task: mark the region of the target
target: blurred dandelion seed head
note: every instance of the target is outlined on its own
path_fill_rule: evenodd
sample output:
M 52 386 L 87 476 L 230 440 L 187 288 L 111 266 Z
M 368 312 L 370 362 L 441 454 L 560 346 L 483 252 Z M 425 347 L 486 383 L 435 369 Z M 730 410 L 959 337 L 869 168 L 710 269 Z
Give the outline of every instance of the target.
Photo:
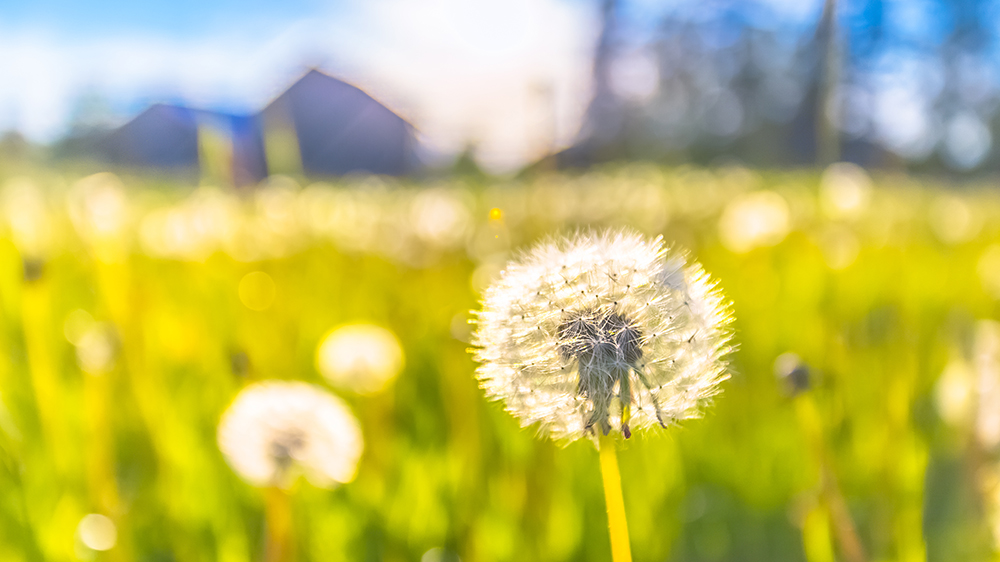
M 116 175 L 109 173 L 97 173 L 75 182 L 66 199 L 68 214 L 79 236 L 89 244 L 99 259 L 106 262 L 117 262 L 123 260 L 127 251 L 126 239 L 129 216 L 129 207 L 124 185 Z
M 7 181 L 0 195 L 0 208 L 15 245 L 25 259 L 39 260 L 45 258 L 53 242 L 52 219 L 49 207 L 42 190 L 33 180 L 25 177 L 17 177 Z
M 618 428 L 627 438 L 632 427 L 641 429 L 697 417 L 708 398 L 719 392 L 719 384 L 727 378 L 724 356 L 729 352 L 731 310 L 702 268 L 665 247 L 661 238 L 650 240 L 629 231 L 610 231 L 602 233 L 580 233 L 568 238 L 543 242 L 509 264 L 499 279 L 486 291 L 473 336 L 478 379 L 489 397 L 500 400 L 525 425 L 538 424 L 540 430 L 555 439 L 570 439 Z
M 404 353 L 397 337 L 390 330 L 370 324 L 354 324 L 339 327 L 328 332 L 317 348 L 316 359 L 316 368 L 332 385 L 362 394 L 368 394 L 380 391 L 403 370 Z
M 139 224 L 138 235 L 142 249 L 151 256 L 198 262 L 202 262 L 218 250 L 224 249 L 240 261 L 249 261 L 239 235 L 245 218 L 242 205 L 234 196 L 210 187 L 201 187 L 184 200 L 176 204 L 154 209 L 144 216 Z M 256 248 L 250 257 L 256 257 Z
M 259 486 L 290 486 L 301 471 L 313 485 L 324 487 L 350 482 L 354 477 L 363 446 L 361 430 L 356 420 L 341 400 L 315 386 L 300 382 L 269 381 L 251 385 L 241 391 L 221 419 L 217 435 L 219 446 L 228 463 L 246 481 Z

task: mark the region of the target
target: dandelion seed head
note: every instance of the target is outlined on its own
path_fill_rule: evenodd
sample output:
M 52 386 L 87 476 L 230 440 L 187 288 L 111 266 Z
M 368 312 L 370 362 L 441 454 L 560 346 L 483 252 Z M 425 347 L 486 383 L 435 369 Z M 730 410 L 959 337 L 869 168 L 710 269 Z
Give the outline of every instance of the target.
M 706 400 L 718 392 L 720 383 L 727 378 L 724 356 L 729 352 L 731 311 L 700 265 L 686 263 L 683 256 L 666 248 L 661 238 L 651 240 L 626 230 L 598 233 L 581 233 L 568 238 L 543 242 L 509 264 L 500 277 L 486 290 L 473 339 L 480 383 L 490 398 L 500 400 L 525 425 L 537 424 L 541 431 L 560 441 L 617 429 L 627 437 L 633 428 L 641 429 L 697 417 Z
M 289 486 L 301 472 L 315 485 L 325 487 L 352 481 L 363 447 L 363 441 L 359 425 L 344 403 L 329 393 L 309 384 L 300 382 L 269 381 L 251 385 L 241 391 L 220 421 L 217 437 L 220 449 L 230 466 L 243 478 L 252 484 L 260 486 Z

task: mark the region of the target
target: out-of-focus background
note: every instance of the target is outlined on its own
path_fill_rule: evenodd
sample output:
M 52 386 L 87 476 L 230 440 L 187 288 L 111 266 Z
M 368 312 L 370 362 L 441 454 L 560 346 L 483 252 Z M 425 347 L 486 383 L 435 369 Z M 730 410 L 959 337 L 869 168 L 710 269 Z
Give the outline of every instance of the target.
M 776 167 L 845 160 L 880 168 L 961 174 L 998 168 L 992 152 L 999 81 L 997 63 L 1000 5 L 992 0 L 895 2 L 882 0 L 713 2 L 633 0 L 555 0 L 471 3 L 448 0 L 420 3 L 403 0 L 320 2 L 314 0 L 153 4 L 103 0 L 85 5 L 61 0 L 9 2 L 0 8 L 0 129 L 8 132 L 4 146 L 10 151 L 26 143 L 45 143 L 52 157 L 112 159 L 124 164 L 180 165 L 178 145 L 167 140 L 167 108 L 184 108 L 185 118 L 244 140 L 253 130 L 293 116 L 296 126 L 307 113 L 319 128 L 324 114 L 363 107 L 331 81 L 294 87 L 311 68 L 360 88 L 409 124 L 421 165 L 439 168 L 466 150 L 489 172 L 512 172 L 554 153 L 560 165 L 578 166 L 618 159 Z M 94 140 L 129 122 L 142 155 L 123 154 Z
M 1000 89 L 1000 2 L 985 0 L 672 1 L 630 0 L 172 2 L 0 2 L 0 560 L 218 561 L 301 560 L 608 560 L 610 553 L 597 455 L 588 440 L 554 445 L 482 397 L 469 353 L 471 309 L 508 259 L 537 239 L 582 228 L 625 227 L 664 239 L 703 264 L 733 303 L 736 349 L 724 391 L 702 421 L 633 437 L 619 454 L 633 556 L 637 561 L 980 561 L 1000 553 L 1000 202 L 996 184 Z M 259 488 L 233 471 L 216 435 L 220 420 L 241 389 L 271 379 L 305 381 L 345 402 L 360 425 L 365 447 L 352 480 L 339 485 L 302 478 Z

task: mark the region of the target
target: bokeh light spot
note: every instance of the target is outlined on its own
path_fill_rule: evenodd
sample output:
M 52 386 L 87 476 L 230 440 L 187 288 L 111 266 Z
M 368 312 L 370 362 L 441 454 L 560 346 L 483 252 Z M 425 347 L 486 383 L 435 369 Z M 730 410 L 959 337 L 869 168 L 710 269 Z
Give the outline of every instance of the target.
M 969 241 L 978 234 L 982 226 L 982 222 L 976 210 L 960 197 L 950 194 L 945 194 L 937 197 L 932 203 L 929 216 L 930 226 L 938 238 L 943 242 L 950 244 L 956 244 Z
M 317 370 L 335 386 L 348 389 L 363 394 L 374 393 L 384 388 L 402 369 L 404 361 L 404 353 L 398 339 L 392 332 L 384 328 L 369 324 L 354 324 L 339 327 L 327 333 L 317 348 L 316 361 Z
M 867 209 L 871 197 L 872 185 L 872 180 L 864 169 L 852 163 L 841 162 L 833 164 L 826 168 L 821 178 L 820 187 L 820 199 L 824 213 L 831 218 L 839 219 L 856 218 Z
M 1000 245 L 993 244 L 986 248 L 977 263 L 977 271 L 982 285 L 986 292 L 995 299 L 1000 299 Z
M 780 195 L 771 191 L 758 191 L 734 199 L 725 209 L 720 219 L 719 228 L 720 237 L 724 246 L 735 253 L 744 253 L 758 246 L 772 246 L 782 241 L 790 229 L 789 209 L 786 200 Z
M 67 340 L 74 345 L 78 345 L 82 338 L 91 328 L 95 322 L 92 316 L 83 309 L 78 309 L 68 314 L 64 322 L 64 334 Z
M 77 363 L 84 372 L 92 374 L 101 374 L 112 369 L 114 365 L 117 345 L 111 326 L 105 323 L 95 323 L 75 342 L 76 346 Z
M 973 411 L 975 395 L 975 374 L 970 365 L 964 360 L 956 358 L 948 362 L 935 387 L 934 394 L 935 403 L 942 420 L 952 426 L 963 426 L 967 424 Z
M 827 266 L 833 270 L 844 270 L 855 262 L 861 250 L 861 245 L 853 231 L 848 227 L 834 225 L 824 230 L 820 238 L 820 243 Z
M 255 311 L 262 311 L 268 309 L 273 302 L 276 294 L 276 287 L 274 282 L 268 274 L 261 271 L 255 271 L 245 275 L 240 282 L 238 290 L 240 301 L 248 308 Z
M 87 515 L 82 518 L 77 528 L 77 533 L 82 543 L 87 547 L 93 550 L 100 551 L 105 551 L 114 547 L 117 541 L 117 530 L 115 524 L 106 516 L 92 513 Z

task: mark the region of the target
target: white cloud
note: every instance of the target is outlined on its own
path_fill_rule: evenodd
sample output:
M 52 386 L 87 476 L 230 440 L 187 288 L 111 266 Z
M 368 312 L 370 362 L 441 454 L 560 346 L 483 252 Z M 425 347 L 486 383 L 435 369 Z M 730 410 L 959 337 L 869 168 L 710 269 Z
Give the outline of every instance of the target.
M 506 2 L 470 3 L 459 0 L 431 0 L 421 3 L 405 0 L 379 0 L 366 5 L 365 19 L 376 22 L 374 37 L 357 45 L 357 56 L 367 84 L 372 91 L 405 92 L 408 102 L 401 110 L 416 124 L 436 148 L 450 153 L 459 150 L 469 138 L 478 141 L 481 157 L 487 165 L 498 169 L 511 168 L 537 156 L 547 144 L 566 145 L 578 128 L 589 95 L 591 46 L 596 34 L 596 22 L 583 7 L 570 5 L 557 0 L 511 0 Z M 554 121 L 556 139 L 545 138 L 552 134 L 550 121 Z
M 434 149 L 447 152 L 459 151 L 468 139 L 477 140 L 484 163 L 496 169 L 509 169 L 531 160 L 552 142 L 550 121 L 555 123 L 556 144 L 566 144 L 575 133 L 589 95 L 590 55 L 597 27 L 589 6 L 557 0 L 517 0 L 470 3 L 459 0 L 372 0 L 332 14 L 288 25 L 267 38 L 223 34 L 187 41 L 126 35 L 76 42 L 37 31 L 0 32 L 0 130 L 16 127 L 36 140 L 50 141 L 64 132 L 73 102 L 84 92 L 97 92 L 117 102 L 181 98 L 197 105 L 253 109 L 284 89 L 308 65 L 319 65 L 371 92 L 414 123 Z

